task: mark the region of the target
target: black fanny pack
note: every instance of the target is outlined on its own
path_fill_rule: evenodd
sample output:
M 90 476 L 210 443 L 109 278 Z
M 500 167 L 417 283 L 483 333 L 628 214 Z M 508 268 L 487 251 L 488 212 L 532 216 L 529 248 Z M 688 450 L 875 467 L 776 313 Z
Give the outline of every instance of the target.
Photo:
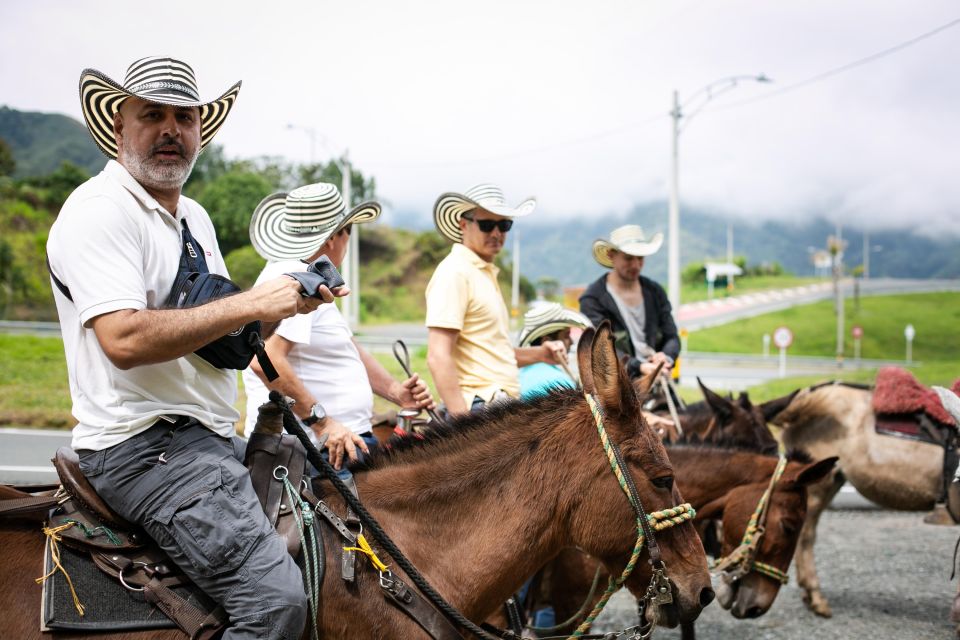
M 177 275 L 170 293 L 164 304 L 164 308 L 186 308 L 198 306 L 216 299 L 240 292 L 240 288 L 228 278 L 209 272 L 202 248 L 190 232 L 187 222 L 184 218 L 181 222 L 182 228 L 183 246 Z M 265 350 L 260 321 L 253 321 L 197 349 L 195 353 L 217 368 L 242 370 L 248 367 L 252 359 L 256 356 L 263 372 L 270 382 L 279 377 Z

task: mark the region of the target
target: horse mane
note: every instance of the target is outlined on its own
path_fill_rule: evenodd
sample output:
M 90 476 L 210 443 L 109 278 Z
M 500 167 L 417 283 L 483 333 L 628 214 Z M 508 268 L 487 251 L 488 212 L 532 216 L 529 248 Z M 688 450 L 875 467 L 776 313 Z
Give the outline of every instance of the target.
M 525 401 L 513 399 L 486 404 L 483 408 L 460 415 L 445 423 L 433 426 L 419 437 L 392 438 L 386 446 L 377 447 L 364 462 L 351 464 L 351 471 L 360 473 L 426 459 L 433 459 L 439 449 L 465 448 L 469 443 L 486 438 L 501 431 L 503 424 L 509 420 L 514 431 L 519 427 L 525 428 L 535 424 L 534 418 L 546 414 L 568 410 L 583 399 L 583 390 L 559 386 L 546 393 Z
M 873 390 L 874 386 L 866 383 L 850 382 L 836 379 L 834 380 L 826 381 L 812 385 L 807 387 L 807 391 L 814 391 L 824 387 L 833 386 L 847 387 L 848 388 L 863 390 Z
M 724 452 L 744 453 L 772 458 L 779 457 L 778 451 L 760 451 L 745 445 L 730 443 L 721 444 L 696 440 L 681 440 L 671 443 L 663 443 L 669 453 L 670 449 L 680 448 Z M 788 461 L 806 464 L 813 462 L 813 458 L 805 451 L 797 449 L 789 449 L 784 454 Z
M 701 434 L 691 431 L 687 431 L 675 441 L 675 444 L 731 450 L 770 455 L 775 455 L 778 450 L 776 441 L 771 437 L 771 442 L 763 446 L 759 441 L 749 440 L 726 433 L 722 430 L 716 429 L 710 435 L 710 439 L 705 441 Z

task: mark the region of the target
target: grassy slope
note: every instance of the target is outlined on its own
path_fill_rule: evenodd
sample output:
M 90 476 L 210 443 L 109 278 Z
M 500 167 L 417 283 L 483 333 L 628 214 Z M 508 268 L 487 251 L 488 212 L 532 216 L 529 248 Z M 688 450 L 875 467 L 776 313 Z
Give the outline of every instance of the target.
M 859 311 L 854 300 L 848 299 L 845 306 L 845 357 L 853 357 L 853 342 L 849 332 L 854 324 L 864 328 L 861 352 L 863 358 L 902 360 L 905 356 L 904 327 L 912 323 L 917 332 L 913 347 L 913 359 L 924 362 L 949 361 L 960 363 L 960 338 L 957 331 L 960 326 L 960 296 L 955 293 L 934 293 L 860 298 Z M 771 334 L 776 327 L 786 324 L 793 332 L 795 337 L 787 355 L 834 356 L 836 346 L 836 321 L 831 302 L 826 301 L 793 308 L 691 333 L 688 342 L 688 350 L 701 352 L 761 353 L 763 333 Z

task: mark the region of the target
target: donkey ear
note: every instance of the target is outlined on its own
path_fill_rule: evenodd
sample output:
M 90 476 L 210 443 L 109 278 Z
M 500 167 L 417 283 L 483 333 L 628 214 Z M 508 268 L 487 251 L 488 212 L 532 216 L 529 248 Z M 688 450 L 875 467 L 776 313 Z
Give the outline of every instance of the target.
M 821 480 L 829 474 L 833 470 L 839 457 L 830 457 L 808 465 L 801 470 L 794 481 L 797 485 L 808 486 Z
M 592 346 L 595 340 L 596 330 L 592 328 L 588 328 L 583 331 L 577 347 L 578 368 L 581 380 L 581 384 L 585 393 L 594 393 L 595 391 L 592 373 Z
M 599 398 L 603 407 L 608 408 L 620 405 L 621 391 L 621 366 L 618 359 L 609 322 L 605 321 L 597 328 L 590 351 L 591 355 L 591 360 L 589 368 L 592 390 Z
M 738 399 L 738 403 L 741 408 L 747 411 L 751 410 L 753 405 L 750 400 L 747 392 L 740 392 Z
M 774 418 L 790 405 L 795 396 L 799 393 L 800 389 L 798 389 L 787 395 L 761 404 L 760 409 L 766 422 L 772 422 Z
M 639 379 L 633 382 L 636 392 L 641 399 L 645 399 L 650 392 L 654 384 L 657 380 L 663 367 L 664 363 L 660 362 L 655 371 L 644 375 Z
M 732 400 L 728 400 L 717 394 L 704 385 L 698 376 L 697 381 L 701 389 L 708 406 L 712 409 L 716 416 L 725 422 L 731 419 L 734 412 L 734 404 Z

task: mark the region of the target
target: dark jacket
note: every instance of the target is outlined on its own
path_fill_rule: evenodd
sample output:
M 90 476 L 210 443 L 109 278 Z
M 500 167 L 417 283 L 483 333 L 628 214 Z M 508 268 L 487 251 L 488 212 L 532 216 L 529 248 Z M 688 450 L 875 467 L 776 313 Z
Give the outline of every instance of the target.
M 672 309 L 666 293 L 662 287 L 652 280 L 641 275 L 640 280 L 644 302 L 645 316 L 644 341 L 657 351 L 661 351 L 674 360 L 679 356 L 680 343 L 676 326 L 672 316 Z M 604 320 L 610 320 L 617 347 L 618 352 L 637 357 L 624 320 L 613 298 L 606 290 L 606 274 L 589 285 L 579 299 L 580 311 L 585 315 L 597 326 Z

